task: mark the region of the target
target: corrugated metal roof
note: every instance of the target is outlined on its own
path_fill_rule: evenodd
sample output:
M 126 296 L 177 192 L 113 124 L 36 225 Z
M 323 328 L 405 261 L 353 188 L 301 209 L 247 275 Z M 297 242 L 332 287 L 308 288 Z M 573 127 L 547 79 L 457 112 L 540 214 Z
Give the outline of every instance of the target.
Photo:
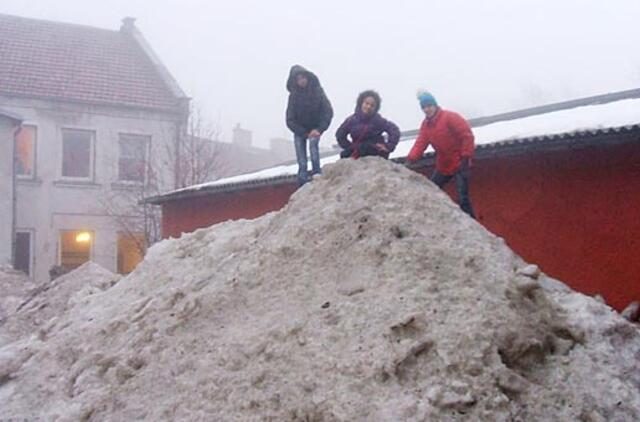
M 640 142 L 640 123 L 618 127 L 589 130 L 581 130 L 563 133 L 506 140 L 497 142 L 478 145 L 476 147 L 475 160 L 481 160 L 485 158 L 506 155 L 514 155 L 529 152 L 590 147 L 596 145 L 612 145 L 631 142 Z M 185 198 L 191 198 L 210 195 L 258 188 L 266 186 L 274 186 L 296 182 L 296 175 L 289 174 L 259 179 L 207 186 L 201 188 L 197 190 L 181 190 L 150 198 L 144 201 L 153 204 L 160 204 Z M 411 168 L 419 168 L 433 164 L 435 155 L 432 151 L 425 155 L 422 160 L 412 165 Z M 404 157 L 391 160 L 400 163 L 405 163 Z

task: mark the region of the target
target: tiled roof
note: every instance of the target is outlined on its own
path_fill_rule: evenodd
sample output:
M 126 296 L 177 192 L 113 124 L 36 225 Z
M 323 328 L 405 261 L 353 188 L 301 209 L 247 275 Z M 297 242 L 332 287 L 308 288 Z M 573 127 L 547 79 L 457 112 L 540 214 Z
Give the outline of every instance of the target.
M 84 26 L 31 19 L 0 14 L 0 95 L 74 101 L 87 103 L 137 107 L 161 110 L 173 110 L 177 108 L 178 100 L 150 59 L 133 36 L 127 33 Z

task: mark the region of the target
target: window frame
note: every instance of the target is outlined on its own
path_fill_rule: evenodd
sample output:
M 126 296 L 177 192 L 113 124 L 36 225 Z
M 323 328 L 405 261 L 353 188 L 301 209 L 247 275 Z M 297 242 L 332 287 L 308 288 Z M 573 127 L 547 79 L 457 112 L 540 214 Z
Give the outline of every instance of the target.
M 92 182 L 95 181 L 95 172 L 97 131 L 92 129 L 73 127 L 62 127 L 60 130 L 60 162 L 59 171 L 60 179 L 66 181 Z M 67 131 L 83 132 L 91 135 L 89 153 L 89 174 L 87 177 L 69 176 L 64 176 L 64 158 L 65 132 L 69 132 Z
M 27 233 L 29 236 L 29 271 L 28 276 L 32 279 L 34 278 L 35 256 L 35 229 L 29 228 L 16 228 L 14 234 L 15 237 L 14 242 L 14 256 L 18 255 L 17 254 L 17 237 L 18 233 Z
M 32 170 L 31 174 L 19 174 L 17 171 L 18 160 L 17 147 L 17 140 L 13 140 L 16 144 L 14 150 L 14 173 L 17 179 L 22 180 L 35 180 L 37 177 L 37 156 L 38 134 L 38 127 L 35 123 L 27 122 L 21 125 L 21 128 L 28 127 L 33 128 L 34 132 L 34 136 L 32 146 L 31 158 L 32 162 Z
M 89 257 L 87 262 L 93 262 L 94 258 L 95 238 L 96 240 L 95 230 L 85 229 L 82 228 L 78 229 L 58 229 L 58 248 L 57 259 L 56 261 L 58 266 L 63 266 L 62 260 L 63 250 L 62 234 L 65 232 L 87 232 L 91 234 L 91 238 L 89 252 Z
M 148 166 L 152 139 L 152 135 L 132 132 L 119 132 L 117 145 L 116 180 L 118 184 L 129 185 L 139 185 L 146 186 L 148 179 Z M 129 180 L 121 178 L 120 169 L 120 161 L 123 157 L 122 156 L 121 140 L 127 136 L 141 139 L 144 144 L 143 147 L 144 152 L 143 163 L 143 176 L 142 180 Z

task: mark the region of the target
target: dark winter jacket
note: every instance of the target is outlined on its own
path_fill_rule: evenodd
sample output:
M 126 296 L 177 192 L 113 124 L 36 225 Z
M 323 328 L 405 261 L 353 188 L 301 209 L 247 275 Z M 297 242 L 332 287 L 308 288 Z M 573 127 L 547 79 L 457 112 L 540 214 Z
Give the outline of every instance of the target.
M 380 105 L 380 99 L 376 92 L 366 91 L 358 97 L 355 113 L 347 118 L 338 129 L 336 133 L 336 138 L 339 145 L 346 150 L 355 150 L 358 144 L 368 143 L 372 144 L 383 143 L 390 152 L 394 150 L 400 138 L 400 131 L 397 125 L 381 116 L 378 112 Z M 374 114 L 368 116 L 361 112 L 361 107 L 362 103 L 367 96 L 373 96 L 376 100 L 376 108 Z M 388 139 L 385 141 L 383 134 L 386 132 Z M 351 138 L 349 141 L 348 136 Z
M 333 110 L 331 105 L 322 88 L 316 75 L 299 65 L 295 65 L 291 69 L 289 77 L 287 81 L 287 89 L 290 93 L 286 112 L 286 122 L 289 129 L 295 134 L 301 136 L 307 136 L 310 131 L 315 129 L 321 132 L 326 131 L 330 124 L 333 116 Z M 308 85 L 304 88 L 300 88 L 296 83 L 296 76 L 299 74 L 305 74 L 308 80 Z
M 422 123 L 417 139 L 406 159 L 410 162 L 414 162 L 420 159 L 428 146 L 432 145 L 436 153 L 436 170 L 443 175 L 453 175 L 459 170 L 463 159 L 472 159 L 474 152 L 474 136 L 470 126 L 464 118 L 455 112 L 442 109 L 438 109 L 437 113 L 430 119 L 426 117 Z

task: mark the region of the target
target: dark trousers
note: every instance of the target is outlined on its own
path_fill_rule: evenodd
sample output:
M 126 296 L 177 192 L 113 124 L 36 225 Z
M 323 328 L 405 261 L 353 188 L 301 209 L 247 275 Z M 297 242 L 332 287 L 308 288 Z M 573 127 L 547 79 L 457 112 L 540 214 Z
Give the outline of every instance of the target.
M 455 178 L 456 187 L 458 195 L 459 203 L 461 209 L 470 216 L 475 219 L 475 213 L 472 206 L 469 195 L 468 182 L 468 177 L 460 171 L 457 172 L 453 175 L 444 175 L 434 170 L 430 180 L 440 188 L 442 189 L 452 178 Z
M 379 156 L 387 159 L 389 154 L 378 150 L 373 143 L 363 143 L 359 144 L 357 148 L 359 157 L 372 156 Z M 347 158 L 351 157 L 353 153 L 353 149 L 345 149 L 340 153 L 341 158 Z

